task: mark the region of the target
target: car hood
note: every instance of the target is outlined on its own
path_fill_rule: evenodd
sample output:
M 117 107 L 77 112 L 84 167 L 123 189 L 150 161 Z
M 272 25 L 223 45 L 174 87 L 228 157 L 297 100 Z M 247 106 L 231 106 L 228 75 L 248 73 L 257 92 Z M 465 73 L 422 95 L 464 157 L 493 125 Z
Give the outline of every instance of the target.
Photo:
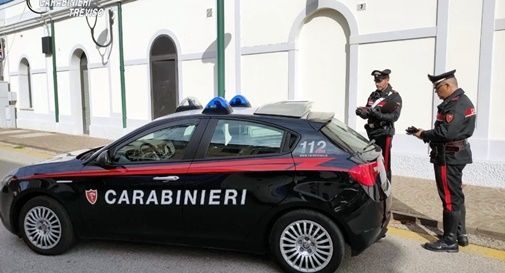
M 79 151 L 71 152 L 63 154 L 58 155 L 51 159 L 40 162 L 36 164 L 25 166 L 18 169 L 14 175 L 18 178 L 28 178 L 35 175 L 45 175 L 58 174 L 70 172 L 77 172 L 81 170 L 83 166 L 82 161 L 75 158 L 80 154 L 88 150 L 81 150 Z
M 74 159 L 79 155 L 90 150 L 91 149 L 83 149 L 75 151 L 59 154 L 50 159 L 40 162 L 39 164 L 49 163 L 62 162 L 69 161 Z

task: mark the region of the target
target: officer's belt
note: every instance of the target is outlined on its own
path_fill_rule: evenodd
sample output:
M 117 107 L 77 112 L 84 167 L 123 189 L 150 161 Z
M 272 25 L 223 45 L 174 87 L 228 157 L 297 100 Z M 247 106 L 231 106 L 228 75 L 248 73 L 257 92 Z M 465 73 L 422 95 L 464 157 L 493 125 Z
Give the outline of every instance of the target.
M 459 140 L 455 141 L 440 143 L 430 143 L 434 146 L 443 146 L 445 149 L 445 151 L 452 152 L 458 152 L 465 149 L 467 143 L 466 139 L 462 139 L 464 140 Z
M 391 125 L 391 123 L 386 121 L 379 121 L 381 122 L 371 123 L 367 123 L 367 124 L 370 129 L 383 128 Z

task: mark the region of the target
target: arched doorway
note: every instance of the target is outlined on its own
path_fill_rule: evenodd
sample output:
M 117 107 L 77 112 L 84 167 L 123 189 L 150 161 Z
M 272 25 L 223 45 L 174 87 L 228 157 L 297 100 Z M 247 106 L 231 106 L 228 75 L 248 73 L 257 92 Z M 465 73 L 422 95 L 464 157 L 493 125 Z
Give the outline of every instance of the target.
M 25 108 L 32 109 L 33 107 L 32 95 L 31 76 L 30 65 L 27 59 L 23 58 L 20 63 L 19 70 L 19 81 L 20 103 L 20 107 Z
M 316 102 L 315 107 L 318 110 L 335 112 L 335 117 L 345 122 L 347 102 L 348 77 L 349 59 L 349 44 L 348 42 L 350 34 L 348 23 L 342 14 L 332 9 L 320 9 L 305 19 L 298 38 L 299 47 L 297 69 L 299 73 L 300 94 L 301 98 Z
M 177 75 L 178 71 L 177 62 L 177 52 L 175 44 L 169 36 L 165 35 L 161 35 L 154 40 L 150 52 L 151 85 L 151 101 L 152 117 L 153 119 L 175 112 L 178 100 L 178 88 Z
M 81 98 L 82 114 L 83 134 L 89 134 L 90 126 L 90 105 L 89 92 L 88 69 L 88 63 L 86 55 L 84 52 L 82 52 L 80 58 L 79 72 L 80 82 Z

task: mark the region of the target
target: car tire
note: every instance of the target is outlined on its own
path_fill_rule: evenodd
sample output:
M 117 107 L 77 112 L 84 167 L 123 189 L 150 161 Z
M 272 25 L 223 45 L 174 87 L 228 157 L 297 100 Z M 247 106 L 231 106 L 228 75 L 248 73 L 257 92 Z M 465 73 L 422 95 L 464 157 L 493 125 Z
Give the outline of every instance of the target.
M 345 247 L 345 242 L 342 234 L 340 230 L 334 222 L 326 216 L 318 212 L 307 210 L 296 210 L 285 214 L 276 221 L 271 231 L 269 241 L 270 249 L 281 266 L 286 272 L 299 273 L 303 272 L 316 273 L 325 273 L 334 272 L 339 266 L 344 257 Z
M 34 251 L 40 254 L 47 255 L 55 255 L 63 253 L 71 247 L 75 240 L 72 223 L 66 211 L 60 203 L 53 199 L 45 196 L 39 196 L 31 199 L 22 207 L 18 223 L 21 236 L 27 245 Z

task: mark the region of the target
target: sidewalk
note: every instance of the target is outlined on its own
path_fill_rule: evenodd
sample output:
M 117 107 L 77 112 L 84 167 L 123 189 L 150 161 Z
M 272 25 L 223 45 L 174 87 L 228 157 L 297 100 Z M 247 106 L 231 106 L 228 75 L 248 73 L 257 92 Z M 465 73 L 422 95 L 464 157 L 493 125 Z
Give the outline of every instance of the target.
M 427 225 L 436 226 L 441 230 L 442 206 L 436 188 L 435 181 L 415 178 L 397 176 L 393 178 L 393 212 L 396 220 L 415 220 Z M 464 191 L 466 198 L 467 220 L 466 218 L 467 231 L 471 234 L 487 236 L 505 241 L 505 189 L 483 187 L 464 185 Z M 57 153 L 61 153 L 100 146 L 110 143 L 112 141 L 89 137 L 21 129 L 0 129 L 0 142 L 12 144 L 21 147 L 29 147 Z

